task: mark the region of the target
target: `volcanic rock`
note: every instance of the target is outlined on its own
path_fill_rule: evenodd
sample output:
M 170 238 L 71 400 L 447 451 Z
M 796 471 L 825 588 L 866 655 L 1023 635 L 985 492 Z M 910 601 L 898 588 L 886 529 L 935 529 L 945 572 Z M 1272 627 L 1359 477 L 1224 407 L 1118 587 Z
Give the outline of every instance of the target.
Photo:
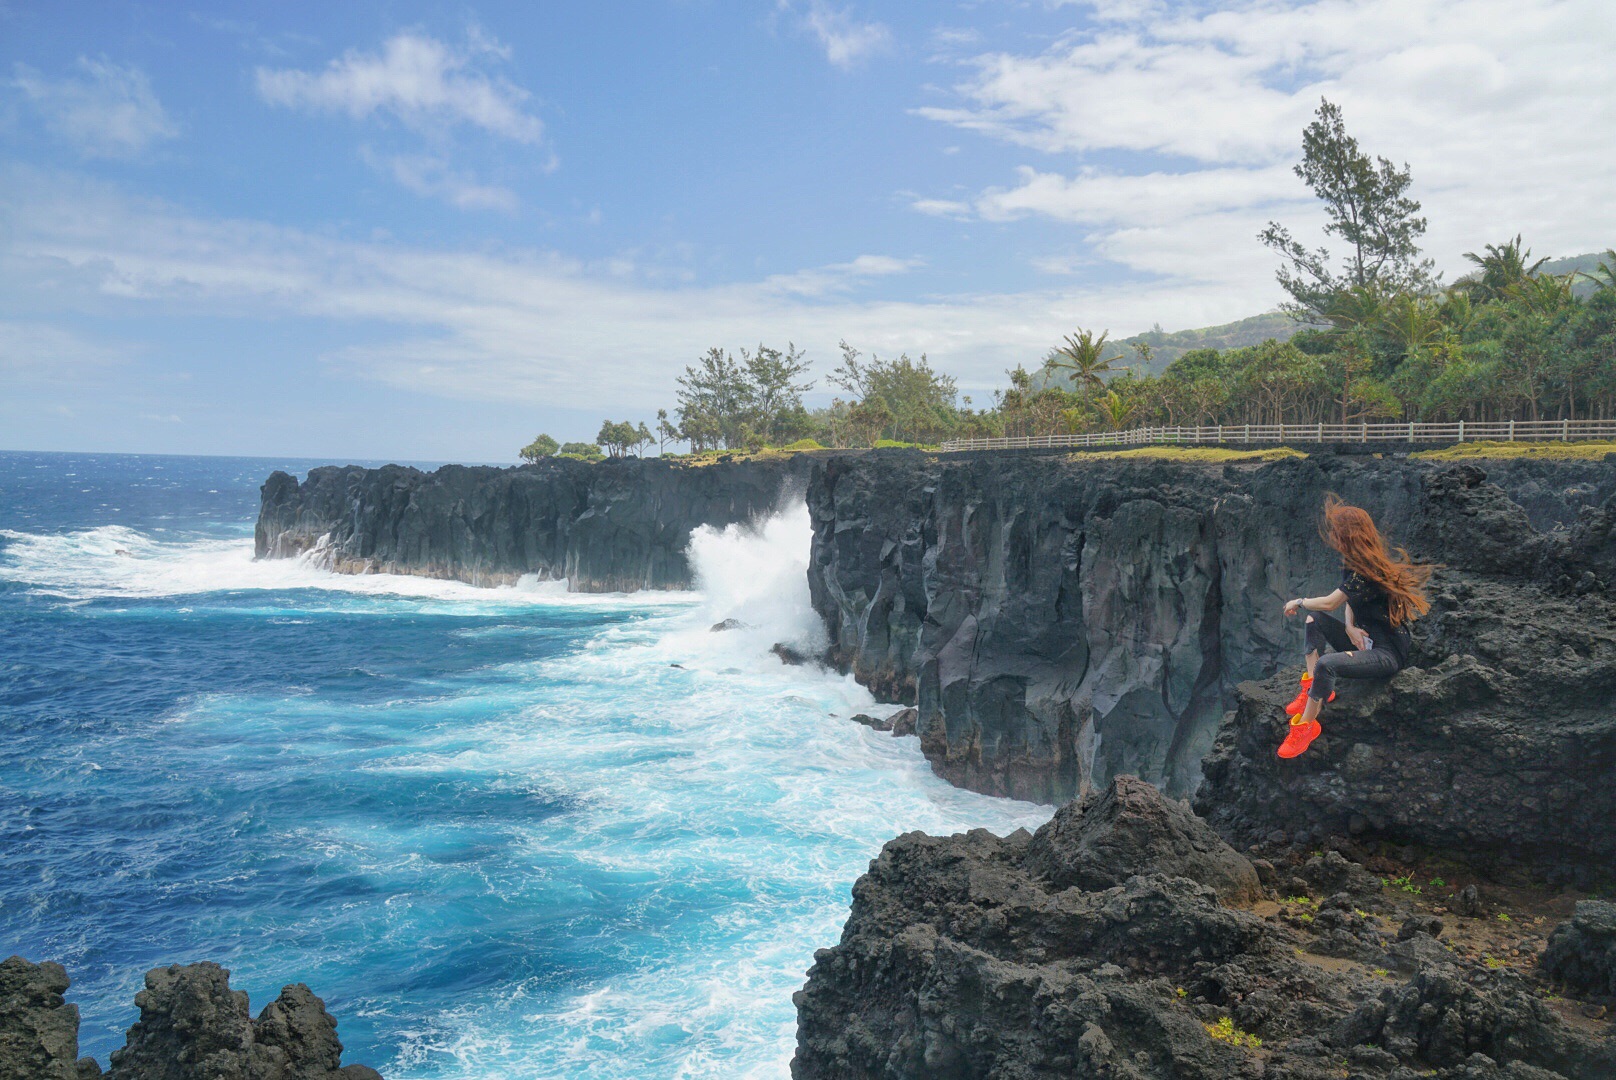
M 1582 901 L 1577 904 L 1573 918 L 1554 930 L 1540 959 L 1540 966 L 1547 975 L 1581 993 L 1616 998 L 1616 904 L 1606 901 Z
M 1489 461 L 1480 466 L 1321 453 L 1259 465 L 1216 465 L 1031 453 L 928 455 L 914 451 L 883 451 L 817 462 L 807 490 L 814 531 L 809 590 L 830 635 L 829 659 L 886 701 L 916 705 L 922 748 L 940 776 L 970 789 L 1057 804 L 1128 772 L 1183 796 L 1194 792 L 1225 712 L 1239 705 L 1239 685 L 1300 664 L 1303 622 L 1281 614 L 1286 598 L 1328 593 L 1339 581 L 1339 560 L 1317 537 L 1312 521 L 1327 490 L 1369 509 L 1392 541 L 1445 566 L 1436 579 L 1436 612 L 1416 625 L 1413 664 L 1433 670 L 1452 657 L 1476 657 L 1475 676 L 1449 681 L 1428 705 L 1455 712 L 1471 690 L 1488 695 L 1520 718 L 1543 708 L 1592 709 L 1616 692 L 1609 595 L 1616 586 L 1616 462 Z M 1385 817 L 1362 814 L 1360 828 Z
M 313 468 L 301 484 L 285 472 L 273 473 L 263 485 L 254 549 L 258 558 L 308 557 L 325 568 L 344 573 L 396 573 L 457 580 L 477 585 L 510 585 L 524 575 L 566 582 L 572 591 L 593 592 L 691 588 L 692 582 L 686 551 L 692 530 L 746 522 L 773 512 L 786 492 L 801 492 L 809 458 L 797 456 L 696 465 L 661 459 L 619 459 L 594 464 L 558 458 L 516 468 L 445 466 L 431 473 L 395 465 L 373 470 L 354 466 Z
M 84 1080 L 102 1075 L 96 1062 L 78 1056 L 78 1008 L 62 999 L 71 982 L 61 966 L 51 962 L 35 964 L 15 955 L 0 964 L 0 1080 Z
M 1025 867 L 1057 888 L 1075 887 L 1097 891 L 1121 884 L 1137 874 L 1158 873 L 1191 878 L 1214 889 L 1225 902 L 1250 903 L 1260 897 L 1261 887 L 1254 867 L 1191 812 L 1187 805 L 1164 797 L 1155 788 L 1133 776 L 1116 777 L 1107 790 L 1064 806 L 1037 834 L 1029 846 Z
M 1332 939 L 1374 951 L 1378 937 L 1344 894 L 1325 901 L 1305 934 L 1226 901 L 1182 871 L 1209 866 L 1249 888 L 1233 850 L 1219 844 L 1184 808 L 1135 778 L 1120 777 L 1081 813 L 1063 811 L 1036 833 L 998 837 L 981 830 L 944 839 L 911 832 L 890 842 L 853 889 L 854 901 L 839 945 L 818 952 L 804 989 L 797 994 L 798 1046 L 791 1073 L 797 1080 L 997 1077 L 1214 1080 L 1236 1077 L 1390 1080 L 1433 1075 L 1454 1080 L 1580 1080 L 1616 1074 L 1616 1045 L 1572 1031 L 1515 973 L 1464 960 L 1421 931 L 1375 955 L 1407 974 L 1406 980 L 1316 951 Z M 1105 865 L 1118 852 L 1131 861 L 1125 868 Z M 1362 868 L 1349 868 L 1344 880 L 1365 878 Z

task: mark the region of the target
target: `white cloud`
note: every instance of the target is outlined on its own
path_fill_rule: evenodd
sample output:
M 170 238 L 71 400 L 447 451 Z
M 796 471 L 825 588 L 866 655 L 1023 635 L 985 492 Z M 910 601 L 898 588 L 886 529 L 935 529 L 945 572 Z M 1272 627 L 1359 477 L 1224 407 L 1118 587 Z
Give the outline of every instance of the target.
M 822 0 L 812 0 L 803 23 L 815 36 L 825 50 L 830 63 L 841 68 L 850 68 L 869 56 L 887 48 L 891 42 L 891 34 L 886 26 L 878 22 L 861 22 L 855 19 L 850 9 L 835 8 Z
M 418 195 L 440 198 L 460 209 L 514 211 L 518 204 L 517 196 L 508 188 L 480 183 L 468 174 L 456 170 L 446 161 L 434 155 L 403 155 L 381 156 L 367 149 L 360 152 L 367 164 L 390 175 L 402 186 Z
M 917 268 L 917 260 L 870 253 L 830 266 L 722 286 L 653 285 L 642 272 L 626 276 L 543 252 L 434 251 L 381 241 L 347 240 L 263 223 L 200 218 L 68 178 L 12 172 L 4 181 L 16 197 L 0 207 L 0 289 L 26 299 L 29 281 L 48 280 L 55 309 L 132 318 L 141 314 L 243 319 L 243 334 L 264 320 L 313 319 L 387 335 L 387 340 L 335 350 L 325 358 L 338 371 L 440 397 L 624 411 L 668 405 L 678 371 L 712 345 L 794 341 L 825 371 L 841 338 L 882 354 L 927 352 L 971 394 L 1002 384 L 1004 368 L 1038 361 L 1050 344 L 1077 325 L 1140 329 L 1175 316 L 1199 326 L 1250 300 L 1215 284 L 1185 281 L 1163 311 L 1162 297 L 1124 282 L 1017 293 L 989 293 L 897 300 L 883 296 L 883 284 Z
M 104 60 L 80 58 L 77 65 L 81 75 L 56 81 L 45 79 L 37 70 L 20 63 L 15 65 L 13 84 L 40 115 L 48 128 L 88 157 L 131 158 L 139 156 L 156 142 L 178 136 L 179 128 L 165 112 L 144 72 L 133 66 L 123 66 Z
M 0 375 L 9 386 L 44 385 L 63 386 L 82 385 L 109 366 L 124 359 L 124 353 L 118 349 L 91 341 L 78 334 L 46 322 L 0 320 Z
M 1409 163 L 1430 224 L 1427 246 L 1442 267 L 1458 268 L 1462 252 L 1523 231 L 1537 251 L 1567 254 L 1604 247 L 1616 230 L 1616 206 L 1603 191 L 1616 164 L 1616 64 L 1616 27 L 1607 0 L 1313 0 L 1289 4 L 1244 0 L 1169 6 L 1130 0 L 1088 2 L 1099 23 L 1036 54 L 995 53 L 975 58 L 956 102 L 917 110 L 921 115 L 1040 153 L 1078 158 L 1078 167 L 1023 166 L 1013 184 L 988 188 L 969 198 L 919 196 L 911 204 L 922 213 L 997 221 L 1036 216 L 1081 227 L 1091 254 L 1104 254 L 1131 269 L 1245 287 L 1251 309 L 1276 298 L 1269 260 L 1254 235 L 1268 217 L 1305 224 L 1319 220 L 1309 192 L 1287 169 L 1300 155 L 1300 133 L 1322 95 L 1343 106 L 1349 129 L 1369 152 Z M 1060 256 L 1048 256 L 1046 268 L 1072 265 Z
M 507 59 L 509 51 L 473 27 L 466 46 L 460 49 L 421 33 L 404 31 L 385 41 L 379 54 L 350 49 L 318 72 L 260 67 L 256 72 L 257 91 L 266 102 L 276 105 L 342 112 L 357 120 L 385 111 L 414 129 L 433 130 L 467 124 L 518 143 L 537 144 L 543 136 L 543 123 L 526 110 L 529 92 L 481 68 L 485 61 Z

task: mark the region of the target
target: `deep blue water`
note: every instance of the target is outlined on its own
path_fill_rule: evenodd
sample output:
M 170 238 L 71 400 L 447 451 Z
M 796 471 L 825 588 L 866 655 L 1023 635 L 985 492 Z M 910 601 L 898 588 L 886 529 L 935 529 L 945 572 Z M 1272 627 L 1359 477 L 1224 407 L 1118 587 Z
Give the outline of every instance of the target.
M 956 791 L 931 776 L 913 739 L 893 740 L 844 719 L 875 705 L 847 679 L 780 666 L 767 645 L 816 632 L 805 602 L 806 514 L 795 509 L 760 528 L 700 536 L 694 547 L 703 593 L 580 598 L 540 586 L 490 590 L 403 577 L 338 577 L 299 562 L 253 563 L 250 543 L 258 486 L 274 467 L 299 471 L 309 463 L 238 459 L 0 453 L 0 952 L 63 962 L 82 1013 L 81 1048 L 104 1061 L 136 1014 L 131 1001 L 148 966 L 210 958 L 225 964 L 258 1010 L 288 981 L 307 981 L 338 1018 L 349 1061 L 366 1061 L 390 1077 L 785 1077 L 795 1032 L 791 1000 L 815 949 L 836 941 L 854 880 L 887 838 L 907 829 L 1011 828 L 1044 820 L 1046 809 Z M 756 628 L 715 635 L 707 627 L 732 615 Z

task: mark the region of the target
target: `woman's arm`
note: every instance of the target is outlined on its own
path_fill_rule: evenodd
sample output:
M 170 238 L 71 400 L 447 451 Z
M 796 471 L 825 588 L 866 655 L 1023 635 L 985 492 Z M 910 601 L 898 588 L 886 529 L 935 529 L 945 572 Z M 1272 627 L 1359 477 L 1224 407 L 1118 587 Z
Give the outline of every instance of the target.
M 1334 611 L 1346 602 L 1346 594 L 1339 588 L 1325 596 L 1321 597 L 1292 599 L 1285 606 L 1285 614 L 1290 615 L 1295 614 L 1298 609 L 1304 609 L 1312 611 Z
M 1362 629 L 1356 626 L 1352 607 L 1348 603 L 1344 620 L 1347 634 L 1352 643 L 1359 649 L 1363 649 L 1367 635 Z

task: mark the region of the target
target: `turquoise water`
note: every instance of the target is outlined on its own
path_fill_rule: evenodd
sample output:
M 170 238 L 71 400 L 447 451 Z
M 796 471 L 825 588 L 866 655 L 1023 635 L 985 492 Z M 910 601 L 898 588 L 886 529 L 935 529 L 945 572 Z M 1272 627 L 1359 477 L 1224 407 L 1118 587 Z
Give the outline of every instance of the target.
M 783 666 L 766 650 L 779 639 L 814 645 L 805 581 L 807 513 L 795 507 L 754 529 L 700 534 L 693 543 L 701 593 L 586 597 L 534 585 L 493 591 L 405 577 L 339 577 L 299 562 L 254 563 L 250 538 L 259 482 L 283 461 L 0 453 L 0 952 L 65 963 L 83 1016 L 81 1045 L 103 1061 L 136 1016 L 131 1001 L 147 966 L 209 958 L 225 964 L 259 1009 L 286 981 L 307 981 L 338 1018 L 347 1056 L 397 1077 L 785 1077 L 794 1039 L 792 995 L 817 949 L 837 940 L 853 882 L 885 840 L 905 830 L 1009 829 L 1046 820 L 1048 809 L 960 792 L 931 776 L 914 741 L 872 733 L 845 718 L 878 707 L 848 678 Z M 732 616 L 749 627 L 715 635 L 708 627 Z

